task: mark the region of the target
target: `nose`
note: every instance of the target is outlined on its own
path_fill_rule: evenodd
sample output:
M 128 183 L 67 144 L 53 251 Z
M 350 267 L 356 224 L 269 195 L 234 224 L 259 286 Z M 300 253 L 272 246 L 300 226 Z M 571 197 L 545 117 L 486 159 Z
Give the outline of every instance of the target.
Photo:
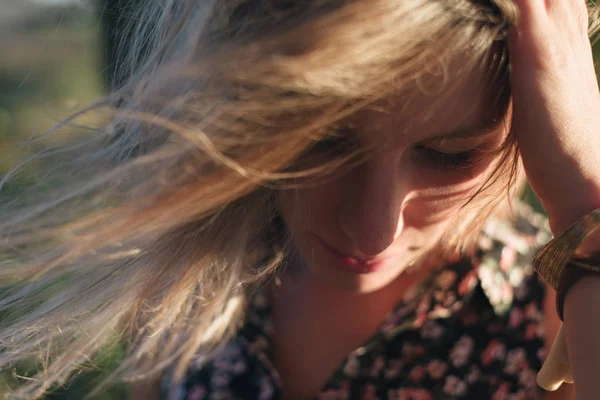
M 406 182 L 393 159 L 389 157 L 377 157 L 366 162 L 347 175 L 342 190 L 343 199 L 339 210 L 339 222 L 344 232 L 349 238 L 355 249 L 366 256 L 376 256 L 388 248 L 401 233 L 403 225 L 401 209 L 403 201 L 406 195 Z

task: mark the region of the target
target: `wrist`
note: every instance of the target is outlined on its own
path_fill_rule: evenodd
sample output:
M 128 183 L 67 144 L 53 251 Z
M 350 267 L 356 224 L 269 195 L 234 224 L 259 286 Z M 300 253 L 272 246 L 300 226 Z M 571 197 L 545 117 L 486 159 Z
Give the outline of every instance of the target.
M 547 214 L 551 231 L 555 236 L 559 236 L 563 232 L 576 221 L 596 209 L 600 208 L 600 184 L 598 185 L 590 185 L 584 190 L 574 191 L 568 198 L 561 201 L 556 201 L 548 202 L 541 200 Z M 600 246 L 597 248 L 600 250 Z

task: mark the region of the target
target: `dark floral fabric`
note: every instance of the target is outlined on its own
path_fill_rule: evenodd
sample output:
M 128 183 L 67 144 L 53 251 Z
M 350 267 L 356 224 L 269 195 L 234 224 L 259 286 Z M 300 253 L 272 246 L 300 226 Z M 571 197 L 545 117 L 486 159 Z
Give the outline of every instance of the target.
M 351 353 L 333 374 L 316 398 L 321 399 L 407 400 L 464 399 L 519 400 L 542 398 L 534 380 L 545 356 L 543 345 L 544 331 L 542 308 L 545 291 L 544 285 L 532 271 L 531 262 L 537 248 L 550 239 L 546 220 L 525 206 L 515 208 L 515 221 L 490 221 L 482 234 L 477 255 L 468 259 L 459 260 L 433 273 L 429 279 L 410 289 L 382 324 L 377 334 Z M 211 360 L 195 359 L 182 385 L 172 385 L 165 379 L 164 398 L 178 400 L 281 399 L 281 382 L 272 361 L 272 326 L 270 320 L 270 304 L 264 292 L 254 295 L 247 311 L 246 321 L 236 338 L 229 343 Z

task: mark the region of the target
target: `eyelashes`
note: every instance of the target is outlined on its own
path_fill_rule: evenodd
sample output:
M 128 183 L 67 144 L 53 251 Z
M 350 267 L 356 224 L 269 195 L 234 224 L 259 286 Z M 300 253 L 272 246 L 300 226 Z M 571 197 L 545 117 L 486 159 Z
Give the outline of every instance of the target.
M 320 141 L 311 149 L 311 153 L 318 154 L 323 154 L 338 155 L 357 150 L 359 146 L 357 143 L 350 138 L 342 136 L 332 136 Z
M 429 168 L 442 169 L 465 169 L 475 166 L 477 159 L 477 149 L 454 153 L 446 153 L 420 145 L 418 145 L 413 148 L 413 152 L 416 156 L 416 161 L 421 165 Z
M 423 145 L 415 145 L 407 151 L 412 163 L 417 167 L 426 170 L 438 170 L 442 172 L 454 170 L 463 170 L 474 168 L 483 157 L 483 153 L 481 145 L 467 150 L 456 152 L 446 152 Z M 322 140 L 313 147 L 305 157 L 313 162 L 329 160 L 335 157 L 350 153 L 361 148 L 360 144 L 350 138 L 343 136 L 338 136 Z

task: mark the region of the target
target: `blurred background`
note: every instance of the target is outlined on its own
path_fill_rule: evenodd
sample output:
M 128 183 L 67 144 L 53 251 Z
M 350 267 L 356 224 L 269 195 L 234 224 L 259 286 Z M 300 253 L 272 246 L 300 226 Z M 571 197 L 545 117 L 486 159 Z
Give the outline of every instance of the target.
M 131 5 L 138 0 L 0 0 L 0 176 L 7 172 L 23 155 L 24 150 L 21 144 L 29 138 L 40 134 L 71 113 L 96 99 L 115 83 L 112 78 L 115 64 L 114 51 L 115 36 L 131 14 Z M 122 348 L 116 344 L 105 350 L 84 372 L 77 375 L 68 386 L 59 388 L 46 398 L 53 399 L 81 399 L 98 380 L 103 378 L 115 366 L 122 354 Z M 3 195 L 18 198 L 20 190 L 44 174 L 42 165 L 29 169 L 18 181 L 3 189 Z M 18 379 L 13 371 L 5 371 L 0 377 L 0 395 L 4 394 Z M 94 399 L 126 399 L 124 387 L 116 387 L 99 395 Z M 529 202 L 538 207 L 535 197 L 529 191 L 525 196 Z M 596 46 L 595 52 L 598 60 L 600 54 L 600 46 Z
M 114 32 L 118 31 L 122 20 L 121 3 L 131 3 L 131 0 L 0 0 L 0 177 L 24 157 L 25 147 L 21 145 L 30 138 L 39 135 L 73 112 L 97 99 L 112 83 L 113 70 L 106 66 L 115 64 L 111 57 Z M 117 343 L 104 351 L 67 386 L 57 388 L 47 399 L 82 399 L 89 390 L 111 371 L 121 357 L 122 349 Z M 31 182 L 37 181 L 46 172 L 43 166 L 35 165 L 8 186 L 3 188 L 2 195 L 18 198 L 22 190 Z M 35 367 L 31 366 L 31 373 L 26 373 L 27 367 L 18 369 L 23 378 L 17 378 L 14 371 L 4 371 L 0 376 L 0 398 L 20 379 L 26 379 L 35 372 Z M 117 400 L 126 398 L 125 389 L 119 386 L 104 392 L 93 399 Z M 85 119 L 77 122 L 86 123 Z

